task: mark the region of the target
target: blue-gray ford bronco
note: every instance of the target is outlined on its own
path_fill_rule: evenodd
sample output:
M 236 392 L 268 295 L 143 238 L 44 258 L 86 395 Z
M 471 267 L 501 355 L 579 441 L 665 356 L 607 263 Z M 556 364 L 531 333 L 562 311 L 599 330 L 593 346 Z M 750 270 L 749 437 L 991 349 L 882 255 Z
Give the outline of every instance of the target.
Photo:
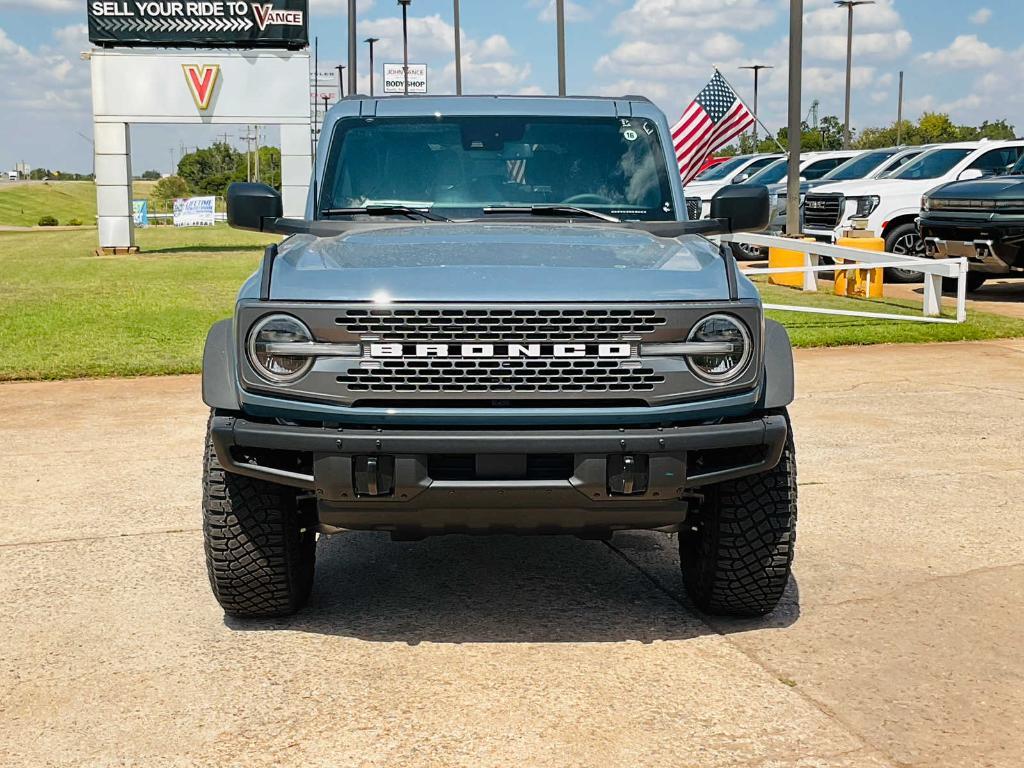
M 228 191 L 228 217 L 234 227 L 286 235 L 267 249 L 257 272 L 241 287 L 233 317 L 211 328 L 203 360 L 203 397 L 211 412 L 205 456 L 203 508 L 206 555 L 212 590 L 226 613 L 238 617 L 285 616 L 302 608 L 312 589 L 317 535 L 380 530 L 402 541 L 444 534 L 565 534 L 605 540 L 620 530 L 641 529 L 677 534 L 684 585 L 697 608 L 713 614 L 762 615 L 774 609 L 789 580 L 797 516 L 794 447 L 786 408 L 793 399 L 792 351 L 784 328 L 765 318 L 758 292 L 712 235 L 762 229 L 769 219 L 766 188 L 732 184 L 714 199 L 710 220 L 689 221 L 669 126 L 663 113 L 645 98 L 481 97 L 351 97 L 332 108 L 324 123 L 305 217 L 284 218 L 281 195 L 265 185 L 237 184 Z

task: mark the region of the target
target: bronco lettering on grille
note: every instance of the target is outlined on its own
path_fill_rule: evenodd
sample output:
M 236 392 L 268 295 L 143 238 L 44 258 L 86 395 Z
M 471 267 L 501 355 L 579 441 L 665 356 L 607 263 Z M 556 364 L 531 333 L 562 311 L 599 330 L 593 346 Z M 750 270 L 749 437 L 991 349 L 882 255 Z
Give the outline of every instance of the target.
M 438 344 L 434 343 L 420 344 L 374 343 L 369 345 L 369 357 L 374 358 L 432 357 L 443 358 L 538 358 L 544 357 L 563 358 L 585 357 L 610 358 L 630 358 L 632 354 L 630 343 L 588 344 L 471 344 Z

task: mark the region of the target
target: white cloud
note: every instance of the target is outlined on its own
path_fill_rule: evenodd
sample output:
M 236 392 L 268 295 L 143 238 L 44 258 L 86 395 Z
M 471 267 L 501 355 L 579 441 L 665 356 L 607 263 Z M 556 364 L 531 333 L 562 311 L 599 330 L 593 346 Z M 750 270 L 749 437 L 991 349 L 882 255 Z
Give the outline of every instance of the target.
M 912 36 L 904 26 L 900 15 L 894 8 L 891 0 L 880 0 L 877 4 L 857 7 L 855 11 L 853 49 L 855 59 L 864 56 L 880 59 L 893 59 L 904 55 L 911 48 Z M 813 9 L 805 14 L 804 52 L 806 57 L 844 62 L 846 55 L 848 13 L 830 3 Z
M 591 11 L 582 5 L 572 0 L 566 0 L 564 10 L 566 22 L 577 22 L 590 20 L 592 17 Z M 555 0 L 531 0 L 530 5 L 535 7 L 544 6 L 538 16 L 539 20 L 546 23 L 554 23 L 556 20 L 556 5 Z
M 1006 55 L 1002 50 L 995 48 L 980 40 L 976 35 L 958 35 L 947 48 L 937 51 L 925 53 L 919 57 L 921 61 L 932 66 L 956 68 L 971 67 L 989 67 L 1000 61 Z
M 0 81 L 17 84 L 17 88 L 6 89 L 0 97 L 0 112 L 7 115 L 40 112 L 69 113 L 87 111 L 90 99 L 90 78 L 88 65 L 80 59 L 80 52 L 88 48 L 86 25 L 73 25 L 55 29 L 52 34 L 53 42 L 39 46 L 36 50 L 31 50 L 13 40 L 0 27 Z
M 63 13 L 66 12 L 77 12 L 81 11 L 83 7 L 83 3 L 78 0 L 0 0 L 0 7 L 17 8 L 26 10 Z
M 690 35 L 697 32 L 715 29 L 750 30 L 770 25 L 775 19 L 775 12 L 761 0 L 634 0 L 632 7 L 620 14 L 613 22 L 613 30 L 625 34 L 636 37 L 670 33 Z
M 984 7 L 979 9 L 973 14 L 970 17 L 970 22 L 977 25 L 985 25 L 992 18 L 992 11 L 989 9 Z

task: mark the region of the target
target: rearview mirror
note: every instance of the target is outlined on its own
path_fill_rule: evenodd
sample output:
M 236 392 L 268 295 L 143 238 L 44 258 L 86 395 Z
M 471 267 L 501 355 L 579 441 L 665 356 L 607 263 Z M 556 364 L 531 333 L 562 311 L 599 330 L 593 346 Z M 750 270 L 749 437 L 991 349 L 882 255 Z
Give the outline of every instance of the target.
M 264 220 L 281 218 L 283 214 L 283 204 L 281 194 L 276 190 L 264 184 L 248 183 L 235 183 L 229 186 L 227 194 L 227 213 L 229 225 L 233 228 L 260 232 L 264 231 Z
M 710 218 L 728 220 L 728 232 L 755 232 L 765 230 L 770 220 L 770 196 L 767 186 L 739 184 L 725 187 L 712 198 Z

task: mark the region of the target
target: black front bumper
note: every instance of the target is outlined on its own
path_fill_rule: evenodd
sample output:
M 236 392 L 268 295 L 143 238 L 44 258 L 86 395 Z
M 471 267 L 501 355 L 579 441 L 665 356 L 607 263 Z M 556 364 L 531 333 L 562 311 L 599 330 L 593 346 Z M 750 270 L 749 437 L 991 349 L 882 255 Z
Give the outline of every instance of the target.
M 964 256 L 968 259 L 973 270 L 991 274 L 1004 274 L 1024 270 L 1024 217 L 992 216 L 969 218 L 938 214 L 931 212 L 922 214 L 918 221 L 918 228 L 923 238 L 938 243 L 940 247 L 930 247 L 929 254 L 940 258 Z
M 311 491 L 316 496 L 320 523 L 325 528 L 421 532 L 510 530 L 579 531 L 590 529 L 657 528 L 680 524 L 685 517 L 687 493 L 706 485 L 770 470 L 779 462 L 788 434 L 787 420 L 778 414 L 737 421 L 703 425 L 637 429 L 602 428 L 498 430 L 446 430 L 350 429 L 282 425 L 218 415 L 212 421 L 212 439 L 220 463 L 227 471 Z M 627 455 L 646 469 L 646 486 L 627 495 L 612 486 L 609 468 L 619 465 Z M 368 496 L 357 475 L 370 458 L 391 468 L 386 485 Z M 451 466 L 470 466 L 469 474 L 451 475 Z M 542 466 L 545 471 L 535 475 L 529 466 Z M 496 467 L 495 475 L 479 467 Z

